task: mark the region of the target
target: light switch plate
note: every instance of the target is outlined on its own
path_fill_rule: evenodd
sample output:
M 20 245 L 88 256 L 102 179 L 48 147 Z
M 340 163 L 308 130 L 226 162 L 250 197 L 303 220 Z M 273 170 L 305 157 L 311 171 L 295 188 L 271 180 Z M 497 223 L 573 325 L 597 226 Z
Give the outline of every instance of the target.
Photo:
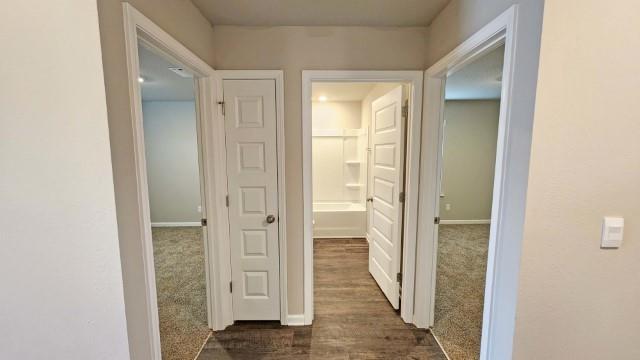
M 618 217 L 605 217 L 603 223 L 602 229 L 601 248 L 618 248 L 621 246 L 623 238 L 624 222 L 624 218 Z

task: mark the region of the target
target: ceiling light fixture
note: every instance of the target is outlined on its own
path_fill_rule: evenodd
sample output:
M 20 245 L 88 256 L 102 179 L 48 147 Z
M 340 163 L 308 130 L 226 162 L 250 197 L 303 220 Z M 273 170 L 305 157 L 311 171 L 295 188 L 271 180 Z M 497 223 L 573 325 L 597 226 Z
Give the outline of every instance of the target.
M 319 96 L 319 101 L 324 102 L 326 102 L 328 100 L 327 96 L 321 95 L 323 96 Z

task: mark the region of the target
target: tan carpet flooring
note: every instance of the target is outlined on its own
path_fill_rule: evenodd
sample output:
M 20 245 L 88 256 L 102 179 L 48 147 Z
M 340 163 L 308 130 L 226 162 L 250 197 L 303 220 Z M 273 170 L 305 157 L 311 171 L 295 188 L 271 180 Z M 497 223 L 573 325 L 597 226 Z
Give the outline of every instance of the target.
M 153 228 L 154 258 L 158 299 L 162 358 L 166 360 L 193 360 L 210 333 L 207 323 L 207 316 L 204 247 L 202 237 L 202 231 L 200 227 L 191 227 L 169 228 Z
M 452 360 L 474 360 L 479 358 L 487 256 L 487 252 L 489 236 L 489 225 L 440 225 L 436 279 L 435 320 L 433 331 L 447 353 Z

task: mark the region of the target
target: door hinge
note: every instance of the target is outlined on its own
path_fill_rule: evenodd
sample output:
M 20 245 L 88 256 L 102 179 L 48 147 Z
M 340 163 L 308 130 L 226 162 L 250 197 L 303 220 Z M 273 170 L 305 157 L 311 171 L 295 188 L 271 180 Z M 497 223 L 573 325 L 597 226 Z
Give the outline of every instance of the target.
M 435 217 L 434 220 L 434 224 L 440 224 L 440 217 Z
M 230 204 L 229 195 L 226 195 L 226 200 L 225 198 L 226 206 L 227 207 L 229 207 Z
M 402 115 L 406 120 L 408 117 L 408 104 L 406 104 L 402 106 Z
M 201 226 L 207 226 L 207 219 L 203 218 L 202 220 L 201 218 Z
M 220 105 L 221 105 L 221 111 L 223 116 L 224 116 L 226 112 L 225 109 L 225 102 L 223 101 L 218 101 L 217 104 Z
M 405 201 L 405 192 L 400 192 L 399 197 L 399 201 L 402 203 L 406 202 Z
M 396 278 L 398 283 L 402 283 L 402 273 L 398 272 Z
M 231 294 L 233 291 L 233 289 L 232 282 L 229 282 L 229 288 Z

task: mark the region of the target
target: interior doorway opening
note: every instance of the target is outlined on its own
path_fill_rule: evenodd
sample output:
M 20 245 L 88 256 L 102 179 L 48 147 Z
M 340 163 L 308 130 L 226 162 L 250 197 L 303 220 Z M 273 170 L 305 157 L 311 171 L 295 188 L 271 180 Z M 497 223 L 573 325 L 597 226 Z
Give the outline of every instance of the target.
M 438 214 L 439 222 L 436 226 L 437 249 L 435 254 L 436 260 L 433 332 L 451 359 L 479 359 L 481 343 L 487 264 L 489 245 L 499 122 L 505 47 L 501 45 L 446 76 L 442 135 L 440 149 Z
M 162 359 L 175 359 L 194 358 L 210 334 L 208 302 L 206 236 L 201 220 L 203 216 L 203 176 L 200 164 L 202 156 L 200 149 L 196 97 L 197 91 L 193 73 L 149 44 L 139 42 L 138 47 L 141 100 L 144 137 L 145 161 L 149 199 L 150 218 L 160 343 Z
M 417 202 L 423 74 L 417 71 L 303 71 L 303 165 L 304 219 L 304 324 L 312 324 L 315 315 L 314 302 L 314 267 L 314 248 L 318 245 L 334 243 L 340 249 L 347 239 L 360 247 L 360 255 L 365 256 L 362 274 L 371 281 L 374 290 L 383 294 L 382 298 L 389 309 L 398 310 L 403 323 L 413 323 L 413 287 L 417 225 Z
M 323 82 L 312 84 L 312 147 L 314 256 L 322 259 L 315 262 L 317 287 L 329 287 L 331 275 L 322 269 L 335 267 L 337 259 L 324 259 L 325 251 L 336 252 L 345 251 L 345 261 L 353 261 L 350 273 L 339 272 L 341 278 L 352 275 L 361 280 L 368 279 L 372 280 L 367 286 L 378 287 L 393 309 L 400 310 L 400 283 L 402 246 L 403 198 L 405 173 L 404 168 L 410 85 L 405 83 L 347 82 Z M 353 287 L 345 292 L 344 296 L 364 290 Z M 363 301 L 372 300 L 371 296 L 363 296 Z M 316 302 L 322 303 L 323 297 L 317 297 Z

